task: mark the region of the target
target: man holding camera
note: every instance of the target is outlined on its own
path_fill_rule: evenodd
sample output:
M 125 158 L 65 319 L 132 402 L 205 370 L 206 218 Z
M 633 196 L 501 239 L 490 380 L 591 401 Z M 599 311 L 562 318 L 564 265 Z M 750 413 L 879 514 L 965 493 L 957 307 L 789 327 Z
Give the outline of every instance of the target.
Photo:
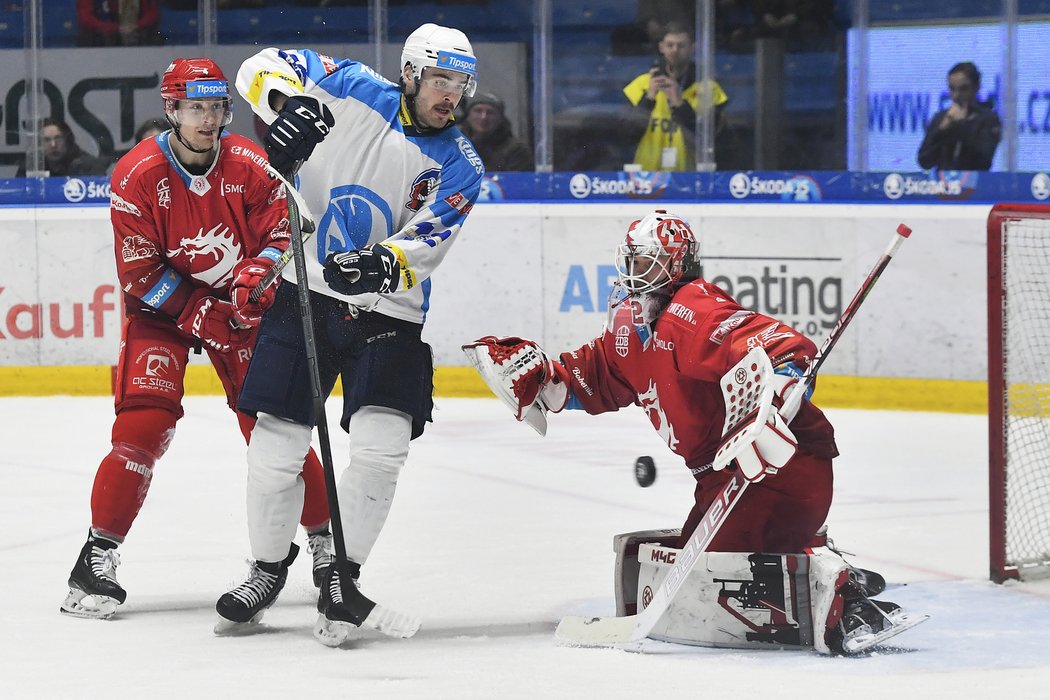
M 634 79 L 622 90 L 636 110 L 648 115 L 645 130 L 636 150 L 634 161 L 645 171 L 677 171 L 690 170 L 695 146 L 696 111 L 701 98 L 712 103 L 715 109 L 716 129 L 720 126 L 722 111 L 729 98 L 714 80 L 702 86 L 696 80 L 696 66 L 693 60 L 694 42 L 692 32 L 685 25 L 673 22 L 666 25 L 658 45 L 660 56 L 652 68 Z

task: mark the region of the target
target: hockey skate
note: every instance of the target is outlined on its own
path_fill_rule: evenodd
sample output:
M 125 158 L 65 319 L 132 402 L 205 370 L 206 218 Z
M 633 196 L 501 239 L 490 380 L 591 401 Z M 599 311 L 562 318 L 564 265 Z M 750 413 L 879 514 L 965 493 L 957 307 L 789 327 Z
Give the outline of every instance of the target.
M 325 646 L 336 647 L 347 641 L 355 628 L 368 627 L 390 637 L 407 638 L 413 636 L 421 625 L 418 619 L 378 605 L 360 592 L 357 581 L 360 571 L 360 565 L 347 561 L 343 570 L 349 575 L 341 575 L 338 562 L 329 567 L 325 574 L 317 606 L 319 614 L 314 629 L 314 637 Z
M 117 607 L 125 602 L 127 593 L 117 581 L 115 575 L 116 568 L 119 564 L 119 556 L 116 551 L 117 543 L 97 536 L 89 532 L 88 538 L 79 555 L 68 581 L 69 593 L 60 607 L 61 612 L 78 617 L 98 619 L 107 619 L 115 613 Z
M 299 553 L 299 547 L 292 542 L 288 556 L 282 562 L 253 562 L 248 579 L 219 598 L 216 604 L 216 610 L 220 617 L 214 628 L 214 633 L 218 635 L 238 634 L 246 631 L 260 622 L 267 608 L 273 604 L 286 583 L 289 567 Z
M 316 588 L 321 588 L 325 573 L 334 561 L 333 537 L 327 528 L 318 532 L 308 534 L 308 550 L 312 556 L 312 571 L 313 583 Z
M 851 580 L 844 588 L 844 611 L 836 629 L 830 633 L 828 641 L 829 647 L 836 653 L 847 655 L 859 654 L 881 644 L 887 640 L 929 619 L 929 615 L 923 614 L 907 613 L 896 604 L 891 602 L 871 600 L 855 580 Z

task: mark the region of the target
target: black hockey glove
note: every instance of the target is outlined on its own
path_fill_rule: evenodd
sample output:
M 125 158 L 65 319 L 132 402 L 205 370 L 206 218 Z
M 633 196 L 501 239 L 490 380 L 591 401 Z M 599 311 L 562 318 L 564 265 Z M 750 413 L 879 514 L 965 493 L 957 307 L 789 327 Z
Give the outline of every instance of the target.
M 354 295 L 366 293 L 391 293 L 397 290 L 401 275 L 401 268 L 394 253 L 389 249 L 381 245 L 375 245 L 364 249 L 328 254 L 324 267 L 324 279 L 333 290 L 343 295 Z
M 279 172 L 286 175 L 291 172 L 296 163 L 308 159 L 316 146 L 328 135 L 336 122 L 329 108 L 314 98 L 303 96 L 296 96 L 289 98 L 275 121 L 271 124 L 264 140 L 264 146 L 271 165 Z

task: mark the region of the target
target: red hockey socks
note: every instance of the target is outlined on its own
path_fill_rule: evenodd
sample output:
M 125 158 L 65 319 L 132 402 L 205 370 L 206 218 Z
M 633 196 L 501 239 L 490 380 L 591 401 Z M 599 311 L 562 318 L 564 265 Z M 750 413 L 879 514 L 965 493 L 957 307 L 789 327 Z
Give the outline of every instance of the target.
M 138 407 L 124 410 L 117 415 L 112 432 L 112 450 L 102 461 L 96 474 L 91 497 L 92 528 L 101 534 L 122 541 L 128 532 L 144 501 L 152 478 L 154 464 L 165 452 L 174 434 L 176 416 L 168 410 L 149 407 Z

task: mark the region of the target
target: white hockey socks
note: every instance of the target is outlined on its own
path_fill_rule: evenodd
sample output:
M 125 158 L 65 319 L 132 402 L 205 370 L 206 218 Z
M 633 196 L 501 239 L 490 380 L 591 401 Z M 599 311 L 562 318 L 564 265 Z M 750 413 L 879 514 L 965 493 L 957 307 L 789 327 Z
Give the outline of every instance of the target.
M 269 414 L 259 413 L 248 447 L 247 516 L 252 555 L 256 560 L 266 562 L 279 562 L 287 557 L 301 517 L 304 502 L 305 486 L 301 475 L 302 465 L 310 446 L 312 431 L 310 427 L 285 420 Z
M 350 464 L 341 476 L 337 487 L 347 558 L 359 564 L 364 564 L 386 521 L 393 499 L 400 471 L 407 458 L 412 426 L 411 416 L 392 409 L 373 406 L 366 406 L 359 409 L 350 419 Z

